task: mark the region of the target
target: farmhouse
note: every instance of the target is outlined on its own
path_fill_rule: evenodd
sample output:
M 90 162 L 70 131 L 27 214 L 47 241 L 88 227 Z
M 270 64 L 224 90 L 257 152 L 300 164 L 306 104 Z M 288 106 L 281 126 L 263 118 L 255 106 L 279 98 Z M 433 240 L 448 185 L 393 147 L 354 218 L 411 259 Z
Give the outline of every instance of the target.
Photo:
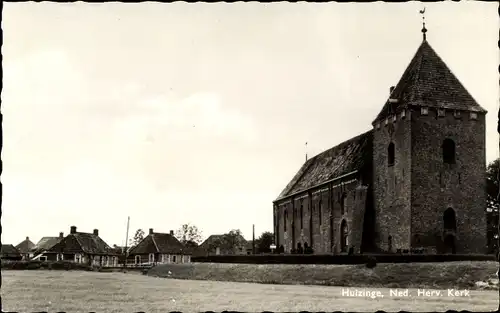
M 47 250 L 44 254 L 49 261 L 61 261 L 65 260 L 77 263 L 84 263 L 97 266 L 117 266 L 118 256 L 99 236 L 98 230 L 94 229 L 93 233 L 89 233 L 77 232 L 76 226 L 71 226 L 70 230 L 70 234 L 65 237 L 53 246 Z
M 211 235 L 197 248 L 195 254 L 200 256 L 205 255 L 242 255 L 247 254 L 248 244 L 244 237 L 240 235 L 236 238 L 234 240 L 236 244 L 234 247 L 230 245 L 224 241 L 224 235 Z
M 311 246 L 315 253 L 347 253 L 350 249 L 354 252 L 395 252 L 419 249 L 432 253 L 455 253 L 466 254 L 486 252 L 485 181 L 486 164 L 485 151 L 485 110 L 476 102 L 426 40 L 426 30 L 424 25 L 422 43 L 395 87 L 391 87 L 380 112 L 373 121 L 371 130 L 346 141 L 306 161 L 273 203 L 275 243 L 287 253 L 307 245 Z
M 45 255 L 46 251 L 62 240 L 64 236 L 63 232 L 60 232 L 59 237 L 44 237 L 39 240 L 37 244 L 33 247 L 32 252 L 33 258 L 31 259 L 43 261 L 47 259 L 47 255 Z
M 0 258 L 3 260 L 19 260 L 23 259 L 21 254 L 13 245 L 9 244 L 2 244 L 1 247 L 0 254 Z
M 130 249 L 127 259 L 127 263 L 130 263 L 138 265 L 165 263 L 190 263 L 191 255 L 190 249 L 187 249 L 174 235 L 174 233 L 171 229 L 170 233 L 155 233 L 151 227 L 148 235 L 134 247 Z
M 26 237 L 26 239 L 17 245 L 16 248 L 21 254 L 23 260 L 28 260 L 33 257 L 33 251 L 32 251 L 35 245 L 34 243 L 30 241 L 29 237 Z

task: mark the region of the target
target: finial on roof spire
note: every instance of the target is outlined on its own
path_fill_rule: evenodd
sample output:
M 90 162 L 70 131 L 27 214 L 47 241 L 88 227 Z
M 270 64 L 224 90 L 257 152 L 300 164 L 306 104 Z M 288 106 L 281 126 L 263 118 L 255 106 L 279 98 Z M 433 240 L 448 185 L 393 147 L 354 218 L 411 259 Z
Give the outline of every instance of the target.
M 423 36 L 423 40 L 426 41 L 426 34 L 427 30 L 425 26 L 425 6 L 424 9 L 419 11 L 420 14 L 422 14 L 423 27 L 422 30 Z
M 306 163 L 308 161 L 307 150 L 307 143 L 308 145 L 307 141 L 305 144 L 306 150 L 306 156 L 305 154 Z

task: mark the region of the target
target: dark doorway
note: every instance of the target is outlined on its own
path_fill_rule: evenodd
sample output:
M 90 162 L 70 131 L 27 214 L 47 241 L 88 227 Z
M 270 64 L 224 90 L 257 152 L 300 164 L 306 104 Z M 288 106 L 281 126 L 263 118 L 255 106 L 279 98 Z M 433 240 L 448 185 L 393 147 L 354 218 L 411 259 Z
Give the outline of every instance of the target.
M 445 249 L 445 253 L 450 253 L 454 254 L 456 253 L 455 236 L 454 236 L 450 234 L 448 236 L 447 234 L 444 240 Z
M 449 209 L 446 209 L 443 215 L 443 219 L 444 229 L 446 231 L 456 231 L 456 216 L 455 211 L 451 208 L 447 208 Z
M 392 252 L 392 236 L 389 235 L 388 238 L 388 252 Z
M 347 224 L 345 220 L 343 220 L 341 224 L 341 252 L 347 252 L 348 242 L 348 228 Z

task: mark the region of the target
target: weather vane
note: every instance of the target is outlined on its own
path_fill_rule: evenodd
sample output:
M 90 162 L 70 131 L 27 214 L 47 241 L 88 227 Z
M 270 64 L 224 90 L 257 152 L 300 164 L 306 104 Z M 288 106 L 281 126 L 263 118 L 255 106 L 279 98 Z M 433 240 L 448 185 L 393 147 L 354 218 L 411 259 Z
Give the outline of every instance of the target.
M 426 39 L 426 35 L 427 29 L 425 27 L 425 6 L 424 9 L 419 11 L 420 14 L 422 14 L 423 28 L 422 27 L 423 38 L 424 42 Z

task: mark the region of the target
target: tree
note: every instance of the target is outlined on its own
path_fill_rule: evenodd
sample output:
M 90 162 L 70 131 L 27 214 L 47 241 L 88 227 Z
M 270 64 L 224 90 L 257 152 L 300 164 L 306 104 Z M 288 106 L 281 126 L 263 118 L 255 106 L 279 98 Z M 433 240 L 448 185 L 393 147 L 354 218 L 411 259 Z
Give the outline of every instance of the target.
M 274 240 L 274 236 L 273 233 L 269 232 L 265 232 L 261 234 L 261 236 L 256 240 L 255 245 L 256 249 L 258 253 L 267 253 L 271 252 L 270 246 L 272 245 Z
M 486 177 L 487 175 L 486 188 L 487 194 L 488 208 L 493 211 L 498 211 L 499 205 L 498 198 L 497 200 L 499 189 L 498 175 L 500 167 L 500 159 L 496 159 L 487 166 L 487 170 Z
M 215 253 L 215 252 L 217 248 L 221 248 L 222 244 L 222 240 L 220 237 L 216 237 L 208 243 L 208 247 L 207 251 L 210 255 L 210 253 Z
M 141 242 L 144 238 L 145 233 L 144 232 L 142 229 L 138 229 L 135 234 L 132 241 L 131 245 L 134 246 L 135 246 Z
M 487 178 L 486 182 L 487 202 L 486 208 L 487 224 L 487 228 L 488 248 L 489 252 L 493 252 L 497 249 L 498 243 L 498 228 L 499 206 L 498 196 L 499 188 L 498 176 L 500 167 L 500 159 L 496 159 L 488 165 L 486 174 Z
M 175 236 L 180 242 L 186 245 L 193 245 L 198 246 L 202 241 L 202 234 L 200 230 L 194 225 L 188 224 L 184 224 L 176 231 Z
M 238 229 L 234 229 L 227 233 L 222 236 L 221 243 L 222 247 L 230 254 L 235 254 L 236 250 L 240 249 L 244 246 L 246 242 L 242 235 L 240 230 Z

